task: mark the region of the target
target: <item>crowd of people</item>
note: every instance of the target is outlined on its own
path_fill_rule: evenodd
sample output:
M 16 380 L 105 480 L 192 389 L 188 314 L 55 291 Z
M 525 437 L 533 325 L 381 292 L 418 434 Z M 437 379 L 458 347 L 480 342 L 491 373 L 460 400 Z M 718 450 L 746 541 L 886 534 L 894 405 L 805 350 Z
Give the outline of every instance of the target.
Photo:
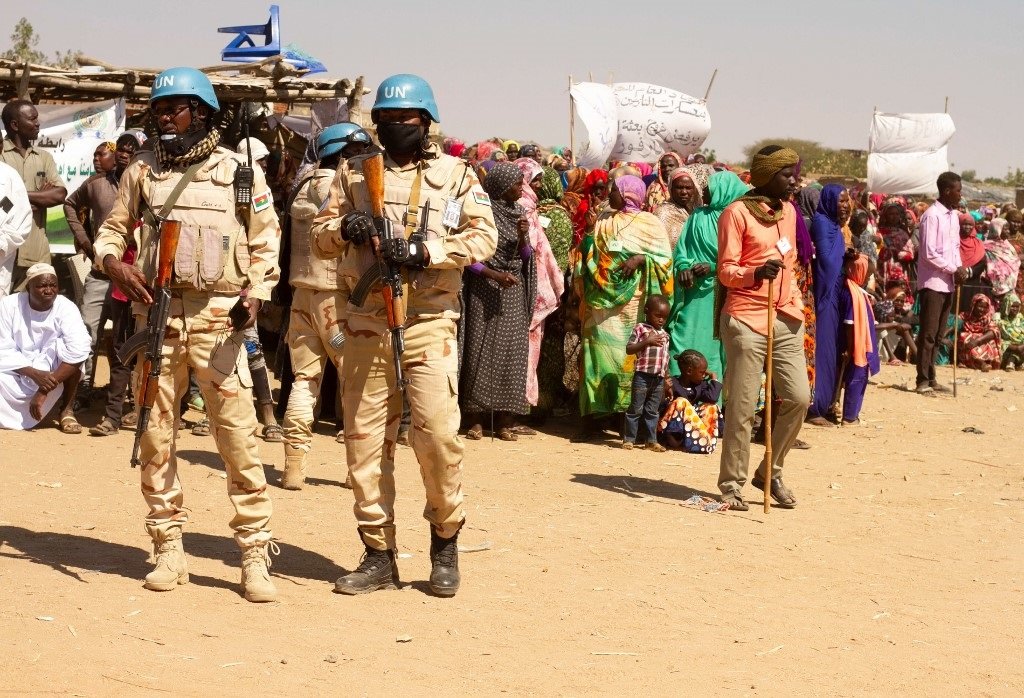
M 175 261 L 176 301 L 164 348 L 167 385 L 156 400 L 161 414 L 179 414 L 189 405 L 207 414 L 195 433 L 212 434 L 228 468 L 247 599 L 270 600 L 276 593 L 267 575 L 270 504 L 251 432 L 284 444 L 283 488 L 303 488 L 317 410 L 339 413 L 365 559 L 335 586 L 340 593 L 362 593 L 397 584 L 393 511 L 394 448 L 411 445 L 424 473 L 431 527 L 432 590 L 443 596 L 454 595 L 459 583 L 455 542 L 464 519 L 461 496 L 462 438 L 514 441 L 579 414 L 578 440 L 610 440 L 622 448 L 711 454 L 722 448 L 719 485 L 728 508 L 744 510 L 750 445 L 772 433 L 772 463 L 762 463 L 750 482 L 787 508 L 797 504 L 781 473 L 789 449 L 810 447 L 798 437 L 802 426 L 858 425 L 870 379 L 883 362 L 917 364 L 917 393 L 943 392 L 933 367 L 954 360 L 979 371 L 1024 369 L 1021 257 L 1024 241 L 1021 213 L 1012 204 L 968 206 L 954 172 L 939 176 L 935 202 L 803 179 L 799 153 L 774 145 L 761 150 L 742 168 L 668 152 L 655 162 L 613 162 L 595 170 L 578 167 L 571 149 L 496 139 L 468 145 L 453 137 L 431 143 L 426 126 L 440 120 L 428 85 L 414 76 L 395 76 L 381 86 L 371 115 L 386 162 L 383 199 L 376 210 L 364 163 L 378 149 L 368 131 L 351 122 L 331 126 L 317 136 L 299 173 L 283 187 L 266 168 L 267 147 L 253 138 L 240 142 L 237 154 L 222 147 L 209 119 L 219 106 L 208 81 L 189 69 L 177 69 L 178 86 L 153 91 L 153 114 L 163 139 L 132 131 L 96 149 L 96 175 L 69 195 L 57 177 L 24 178 L 23 171 L 51 172 L 46 153 L 31 146 L 39 127 L 33 105 L 16 99 L 3 110 L 6 132 L 0 176 L 5 195 L 0 293 L 23 291 L 0 301 L 0 427 L 23 430 L 37 425 L 63 394 L 58 425 L 67 433 L 82 431 L 73 411 L 81 376 L 92 376 L 102 318 L 114 323 L 105 414 L 89 433 L 109 437 L 139 418 L 129 410 L 131 369 L 117 355 L 151 300 L 156 222 L 174 211 L 185 224 Z M 142 446 L 143 486 L 158 563 L 146 586 L 165 591 L 188 580 L 179 531 L 187 518 L 173 460 L 174 425 L 162 416 L 150 425 Z M 38 213 L 62 202 L 80 254 L 93 262 L 78 313 L 56 294 L 57 276 L 47 257 L 23 266 L 18 248 L 39 234 Z M 401 267 L 405 286 L 404 385 L 389 368 L 390 307 L 376 295 L 355 298 L 377 261 Z M 236 168 L 256 164 L 251 204 L 236 198 Z M 275 304 L 286 309 L 281 326 L 256 329 Z M 269 376 L 273 367 L 281 383 L 277 423 Z M 769 351 L 774 359 L 770 393 L 764 367 Z M 219 334 L 234 329 L 239 341 L 225 344 Z M 333 372 L 339 392 L 323 393 Z M 382 219 L 399 234 L 382 238 Z

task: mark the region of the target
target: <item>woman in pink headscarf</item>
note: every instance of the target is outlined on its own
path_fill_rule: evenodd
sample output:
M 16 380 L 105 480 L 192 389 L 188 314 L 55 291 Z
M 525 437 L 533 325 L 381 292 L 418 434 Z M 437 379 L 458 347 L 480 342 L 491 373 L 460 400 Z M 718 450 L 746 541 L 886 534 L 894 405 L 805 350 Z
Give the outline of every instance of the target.
M 523 208 L 530 227 L 529 236 L 537 271 L 537 283 L 536 298 L 529 331 L 529 349 L 527 375 L 527 401 L 536 407 L 539 397 L 539 386 L 537 372 L 543 337 L 545 319 L 557 309 L 564 290 L 564 279 L 547 238 L 538 209 L 538 192 L 541 186 L 543 167 L 532 158 L 520 158 L 514 162 L 523 173 L 524 182 L 522 198 L 517 201 Z M 531 434 L 536 432 L 527 427 L 521 425 L 513 430 L 520 434 Z

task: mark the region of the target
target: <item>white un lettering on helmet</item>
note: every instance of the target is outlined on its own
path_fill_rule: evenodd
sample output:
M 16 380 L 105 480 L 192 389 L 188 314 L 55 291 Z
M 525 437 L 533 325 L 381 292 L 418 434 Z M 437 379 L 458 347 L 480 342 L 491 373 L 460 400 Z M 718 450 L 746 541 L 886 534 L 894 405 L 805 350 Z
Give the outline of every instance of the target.
M 384 96 L 389 99 L 396 98 L 406 99 L 407 87 L 405 86 L 387 86 L 384 90 Z
M 158 89 L 164 87 L 173 87 L 175 79 L 175 76 L 171 75 L 165 75 L 163 76 L 159 76 L 155 82 L 154 81 L 153 89 Z

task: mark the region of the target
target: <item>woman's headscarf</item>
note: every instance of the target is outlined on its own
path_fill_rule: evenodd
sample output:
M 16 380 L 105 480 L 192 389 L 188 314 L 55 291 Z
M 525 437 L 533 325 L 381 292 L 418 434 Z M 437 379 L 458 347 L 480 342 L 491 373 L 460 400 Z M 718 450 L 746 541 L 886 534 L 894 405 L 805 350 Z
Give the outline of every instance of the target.
M 694 208 L 708 204 L 704 200 L 704 192 L 709 186 L 710 177 L 715 174 L 715 170 L 710 165 L 699 163 L 683 166 L 675 171 L 681 170 L 689 175 L 694 184 L 697 191 L 697 197 Z
M 815 213 L 825 216 L 828 220 L 838 228 L 840 225 L 838 205 L 843 193 L 847 191 L 843 185 L 837 184 L 830 184 L 825 186 L 821 192 L 818 205 Z
M 504 162 L 493 164 L 483 185 L 484 189 L 492 199 L 499 200 L 518 182 L 522 181 L 523 175 L 519 167 L 512 163 Z
M 561 198 L 561 203 L 566 209 L 570 217 L 574 216 L 583 198 L 583 192 L 588 173 L 585 168 L 577 167 L 560 174 L 560 178 L 564 187 L 564 192 Z
M 1020 312 L 1012 319 L 1008 318 L 1008 313 L 1011 306 L 1016 303 L 1020 304 L 1020 299 L 1015 292 L 1011 292 L 1003 297 L 1000 309 L 1001 313 L 1000 319 L 998 323 L 1001 339 L 1005 342 L 1011 344 L 1020 344 L 1024 343 L 1024 312 Z
M 811 219 L 816 213 L 821 196 L 821 191 L 812 187 L 805 187 L 796 194 L 797 205 L 800 212 L 804 218 Z
M 992 321 L 994 310 L 992 303 L 988 296 L 984 293 L 977 293 L 972 297 L 970 309 L 964 311 L 961 315 L 963 323 L 962 327 L 963 331 L 974 334 L 982 334 L 990 331 L 993 327 Z M 980 317 L 976 317 L 974 308 L 979 302 L 983 302 L 984 308 Z
M 966 238 L 960 237 L 960 246 L 961 262 L 963 266 L 972 267 L 980 262 L 985 256 L 985 248 L 984 243 L 980 240 L 973 231 Z M 976 219 L 970 214 L 960 214 L 959 219 L 960 224 L 970 223 L 973 229 Z
M 490 160 L 491 156 L 495 151 L 500 149 L 498 145 L 492 141 L 482 141 L 477 144 L 477 152 L 476 156 L 479 161 L 485 161 Z
M 533 189 L 530 184 L 538 175 L 542 174 L 543 167 L 530 157 L 523 157 L 514 161 L 514 165 L 520 170 L 523 181 L 523 195 L 520 200 L 520 203 L 528 212 L 536 210 L 538 201 L 537 193 Z
M 676 168 L 673 172 L 677 171 L 682 165 L 681 159 L 675 152 L 668 152 L 661 156 L 658 161 L 658 165 L 655 171 L 656 179 L 648 186 L 645 203 L 645 209 L 653 211 L 655 207 L 669 199 L 669 185 L 672 175 L 670 175 L 670 179 L 664 179 L 662 164 L 666 159 L 671 159 L 675 160 Z
M 547 201 L 549 200 L 560 203 L 564 191 L 559 173 L 551 167 L 544 167 L 542 173 L 541 186 L 539 196 L 540 200 Z
M 650 163 L 644 162 L 632 162 L 628 164 L 639 171 L 641 178 L 648 176 L 654 173 L 654 168 Z
M 625 204 L 621 210 L 628 213 L 637 212 L 642 210 L 646 189 L 641 178 L 630 175 L 624 175 L 614 179 L 614 184 L 616 188 L 623 197 Z
M 594 187 L 599 183 L 607 184 L 610 175 L 604 170 L 596 169 L 590 171 L 586 176 L 582 189 L 582 196 L 573 219 L 574 230 L 573 247 L 578 246 L 586 231 L 586 218 L 590 205 L 590 200 Z
M 502 144 L 502 150 L 507 152 L 511 146 L 515 146 L 517 150 L 520 148 L 520 144 L 516 141 L 512 140 L 505 140 Z

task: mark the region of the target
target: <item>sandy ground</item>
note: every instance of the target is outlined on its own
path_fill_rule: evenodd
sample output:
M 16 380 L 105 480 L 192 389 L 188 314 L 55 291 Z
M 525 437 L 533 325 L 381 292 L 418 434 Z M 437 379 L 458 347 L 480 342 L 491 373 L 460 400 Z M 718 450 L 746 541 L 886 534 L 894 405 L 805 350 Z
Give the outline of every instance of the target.
M 71 693 L 78 695 L 427 694 L 796 694 L 1021 695 L 1024 691 L 1020 644 L 1024 623 L 1024 436 L 1024 374 L 970 374 L 957 399 L 920 397 L 900 390 L 912 370 L 887 368 L 869 391 L 863 427 L 803 430 L 813 449 L 793 453 L 785 473 L 800 502 L 794 511 L 707 513 L 683 503 L 693 494 L 716 493 L 718 457 L 626 452 L 603 445 L 574 445 L 561 432 L 503 442 L 468 442 L 465 473 L 468 521 L 460 542 L 483 551 L 462 554 L 463 588 L 453 600 L 436 599 L 426 592 L 428 534 L 417 467 L 411 450 L 400 448 L 397 511 L 404 589 L 348 598 L 331 593 L 333 580 L 356 565 L 361 551 L 351 513 L 351 493 L 341 488 L 343 452 L 325 431 L 315 442 L 313 484 L 301 493 L 274 489 L 274 531 L 282 550 L 273 567 L 281 602 L 256 607 L 238 594 L 238 554 L 230 537 L 223 468 L 210 439 L 185 434 L 179 441 L 182 477 L 193 519 L 184 536 L 193 581 L 169 594 L 142 589 L 149 546 L 136 474 L 128 467 L 129 433 L 103 439 L 63 435 L 51 427 L 30 433 L 0 433 L 0 694 Z M 281 445 L 260 443 L 269 478 L 276 484 L 283 457 Z M 972 425 L 985 435 L 961 433 Z

